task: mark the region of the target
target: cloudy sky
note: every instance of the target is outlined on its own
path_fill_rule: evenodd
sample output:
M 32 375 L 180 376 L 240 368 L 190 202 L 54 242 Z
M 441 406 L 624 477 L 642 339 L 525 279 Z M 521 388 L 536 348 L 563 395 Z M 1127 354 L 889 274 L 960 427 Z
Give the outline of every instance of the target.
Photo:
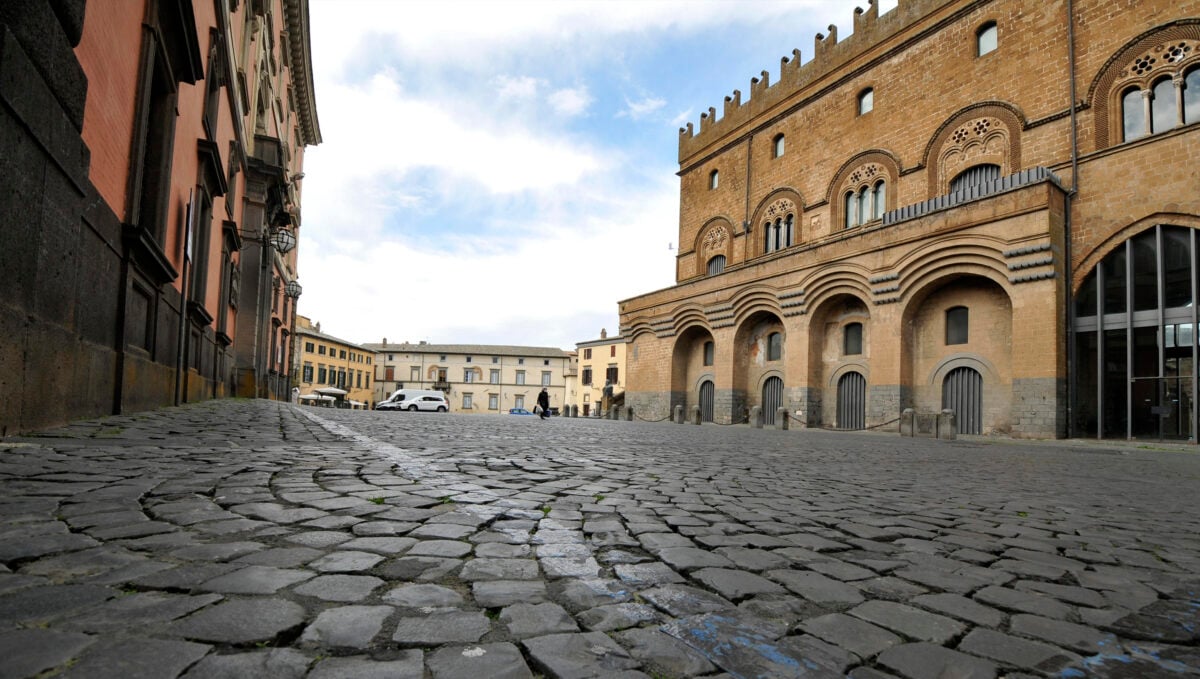
M 834 23 L 843 39 L 851 30 L 854 0 L 633 0 L 530 2 L 503 1 L 311 0 L 314 76 L 323 144 L 307 149 L 298 278 L 304 287 L 298 312 L 322 323 L 323 331 L 356 343 L 413 341 L 564 347 L 618 331 L 617 301 L 673 285 L 678 221 L 678 129 L 712 106 L 721 109 L 723 98 L 737 88 L 749 99 L 749 78 L 766 69 L 778 80 L 780 57 L 799 47 L 804 62 L 811 58 L 814 35 Z

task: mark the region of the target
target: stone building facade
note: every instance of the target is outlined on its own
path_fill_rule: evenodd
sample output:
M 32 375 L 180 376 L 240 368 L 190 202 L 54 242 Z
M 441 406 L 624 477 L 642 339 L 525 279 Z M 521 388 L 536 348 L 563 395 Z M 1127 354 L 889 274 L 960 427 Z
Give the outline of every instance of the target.
M 7 273 L 0 313 L 0 434 L 29 430 L 73 418 L 118 413 L 234 394 L 285 396 L 288 392 L 287 355 L 296 295 L 295 245 L 303 148 L 320 142 L 312 84 L 307 0 L 126 0 L 7 0 L 0 4 L 0 266 Z
M 388 343 L 385 338 L 382 343 L 365 343 L 361 347 L 375 352 L 375 401 L 383 400 L 397 389 L 423 389 L 444 391 L 451 413 L 482 414 L 507 414 L 511 408 L 522 408 L 532 411 L 542 387 L 548 388 L 551 407 L 560 411 L 567 402 L 567 377 L 573 369 L 572 354 L 557 348 L 524 346 L 412 343 Z
M 575 344 L 578 358 L 578 387 L 570 403 L 577 407 L 579 416 L 594 416 L 606 414 L 604 399 L 605 387 L 612 386 L 612 396 L 620 396 L 625 392 L 627 378 L 626 367 L 626 342 L 622 336 L 608 337 L 606 330 L 602 329 L 599 338 Z
M 853 34 L 839 42 L 835 26 L 815 40 L 813 58 L 802 66 L 799 50 L 782 60 L 778 83 L 765 71 L 751 82 L 748 102 L 737 91 L 679 134 L 681 209 L 675 286 L 619 302 L 622 335 L 628 339 L 628 402 L 646 418 L 663 417 L 676 405 L 700 407 L 705 419 L 726 423 L 743 420 L 751 406 L 762 406 L 769 423 L 780 406 L 801 425 L 848 428 L 891 425 L 905 407 L 925 412 L 955 409 L 960 431 L 1029 437 L 1106 436 L 1193 437 L 1196 429 L 1196 316 L 1200 210 L 1200 1 L 904 0 L 882 16 L 873 2 L 853 15 Z
M 341 397 L 342 404 L 358 409 L 367 409 L 374 403 L 372 381 L 376 354 L 371 350 L 321 331 L 320 323 L 313 324 L 306 316 L 296 316 L 296 371 L 299 402 L 310 404 L 329 404 L 329 400 L 320 398 L 322 389 L 335 388 L 348 392 Z

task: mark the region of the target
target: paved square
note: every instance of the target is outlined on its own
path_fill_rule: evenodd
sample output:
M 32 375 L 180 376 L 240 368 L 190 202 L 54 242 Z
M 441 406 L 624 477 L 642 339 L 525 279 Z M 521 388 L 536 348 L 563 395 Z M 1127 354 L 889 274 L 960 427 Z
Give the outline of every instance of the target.
M 227 400 L 76 424 L 0 443 L 0 657 L 10 658 L 6 677 L 129 665 L 127 676 L 179 676 L 217 666 L 275 668 L 289 676 L 325 676 L 341 663 L 369 674 L 404 659 L 405 671 L 477 679 L 493 654 L 505 676 L 641 676 L 904 677 L 951 676 L 1177 677 L 1200 673 L 1200 457 L 1186 446 L 976 440 L 948 442 L 859 434 L 596 420 L 326 410 L 262 401 Z

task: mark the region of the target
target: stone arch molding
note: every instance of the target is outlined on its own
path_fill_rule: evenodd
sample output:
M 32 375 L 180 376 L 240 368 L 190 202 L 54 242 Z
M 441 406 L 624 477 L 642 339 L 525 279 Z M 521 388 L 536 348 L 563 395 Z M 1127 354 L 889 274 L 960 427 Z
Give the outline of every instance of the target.
M 968 108 L 951 117 L 938 130 L 927 149 L 925 164 L 929 169 L 929 198 L 948 193 L 950 184 L 954 177 L 971 166 L 987 163 L 999 165 L 1002 177 L 1022 169 L 1020 131 L 1024 128 L 1022 118 L 1013 108 L 997 102 L 980 104 Z
M 1000 383 L 999 373 L 991 362 L 976 354 L 960 353 L 948 356 L 938 363 L 930 373 L 928 383 L 932 386 L 940 386 L 951 371 L 961 367 L 967 367 L 976 370 L 984 379 L 987 384 L 996 384 Z
M 861 374 L 868 385 L 871 384 L 869 367 L 866 363 L 856 360 L 841 364 L 831 372 L 827 386 L 832 389 L 836 389 L 838 383 L 843 376 L 851 372 L 855 372 Z
M 829 229 L 835 232 L 840 230 L 845 220 L 844 209 L 842 197 L 848 192 L 860 190 L 865 187 L 873 186 L 880 178 L 886 181 L 885 212 L 895 207 L 896 196 L 900 171 L 900 164 L 894 155 L 887 151 L 875 149 L 854 156 L 841 167 L 830 184 L 827 193 L 826 199 L 831 208 L 831 213 Z

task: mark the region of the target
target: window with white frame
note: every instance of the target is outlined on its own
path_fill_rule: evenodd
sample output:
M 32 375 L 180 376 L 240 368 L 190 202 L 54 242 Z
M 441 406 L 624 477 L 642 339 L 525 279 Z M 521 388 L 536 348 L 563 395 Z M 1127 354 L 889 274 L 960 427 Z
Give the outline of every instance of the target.
M 492 384 L 500 384 L 500 379 L 501 373 L 500 369 L 491 369 L 489 375 L 489 382 Z
M 541 376 L 541 384 L 544 386 L 550 386 L 551 382 L 551 371 L 542 371 Z
M 473 409 L 473 393 L 464 393 L 462 399 L 462 409 Z
M 498 395 L 494 394 L 488 394 L 488 410 L 498 410 L 499 406 L 499 399 Z
M 524 370 L 516 370 L 516 376 L 515 383 L 518 385 L 525 385 L 525 376 L 526 374 Z

